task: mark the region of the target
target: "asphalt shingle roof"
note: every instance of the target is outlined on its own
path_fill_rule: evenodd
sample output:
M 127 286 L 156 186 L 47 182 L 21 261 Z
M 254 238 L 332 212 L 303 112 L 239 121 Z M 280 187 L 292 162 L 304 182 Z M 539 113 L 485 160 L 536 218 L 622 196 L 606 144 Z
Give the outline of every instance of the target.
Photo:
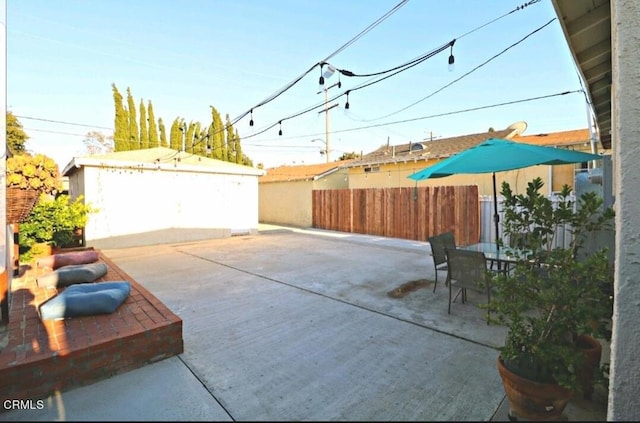
M 274 168 L 265 169 L 267 173 L 259 178 L 259 183 L 271 182 L 290 181 L 311 180 L 318 177 L 318 176 L 334 172 L 340 167 L 353 161 L 354 160 L 343 160 L 334 162 L 318 164 L 303 165 L 289 166 L 287 165 Z
M 410 161 L 417 160 L 426 160 L 432 158 L 447 157 L 478 144 L 490 138 L 510 138 L 515 131 L 511 129 L 504 130 L 485 132 L 436 140 L 390 146 L 384 146 L 374 151 L 363 156 L 362 159 L 352 162 L 349 166 L 356 166 Z
M 311 180 L 325 174 L 335 171 L 340 167 L 367 166 L 397 162 L 402 162 L 447 157 L 481 143 L 490 138 L 500 138 L 530 144 L 550 146 L 583 146 L 590 142 L 590 133 L 588 129 L 572 130 L 523 136 L 511 127 L 504 130 L 479 133 L 434 140 L 427 140 L 417 143 L 384 146 L 366 154 L 360 159 L 318 164 L 290 166 L 282 166 L 274 168 L 266 169 L 267 173 L 259 178 L 260 182 L 294 181 L 299 180 Z
M 547 146 L 565 146 L 586 144 L 590 142 L 591 136 L 588 129 L 580 129 L 576 130 L 571 130 L 552 133 L 544 133 L 533 135 L 521 136 L 523 135 L 517 135 L 512 138 L 512 141 L 514 141 L 531 144 Z

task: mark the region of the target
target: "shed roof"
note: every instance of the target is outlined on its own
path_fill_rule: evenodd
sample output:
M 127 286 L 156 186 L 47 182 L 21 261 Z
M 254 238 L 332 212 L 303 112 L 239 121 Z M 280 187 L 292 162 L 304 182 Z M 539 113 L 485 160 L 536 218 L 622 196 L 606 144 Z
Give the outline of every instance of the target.
M 124 151 L 75 157 L 65 166 L 62 175 L 67 176 L 75 170 L 81 167 L 98 167 L 134 169 L 139 170 L 145 169 L 211 173 L 217 173 L 260 176 L 264 174 L 263 170 L 247 166 L 200 156 L 164 147 Z

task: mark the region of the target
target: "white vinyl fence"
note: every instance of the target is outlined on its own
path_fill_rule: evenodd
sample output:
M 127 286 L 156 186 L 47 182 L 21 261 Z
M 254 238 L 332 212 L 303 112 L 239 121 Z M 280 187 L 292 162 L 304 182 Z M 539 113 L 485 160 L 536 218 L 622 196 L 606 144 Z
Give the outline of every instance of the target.
M 494 218 L 494 209 L 493 196 L 480 196 L 480 207 L 481 213 L 480 226 L 480 242 L 496 242 L 496 238 Z M 570 243 L 570 227 L 559 228 L 556 234 L 554 247 L 568 247 Z M 503 238 L 503 232 L 502 223 L 504 219 L 504 214 L 502 205 L 503 201 L 503 197 L 499 195 L 497 198 L 499 222 L 499 236 Z M 551 196 L 551 200 L 557 203 L 557 197 Z M 573 201 L 575 199 L 573 196 L 569 198 Z

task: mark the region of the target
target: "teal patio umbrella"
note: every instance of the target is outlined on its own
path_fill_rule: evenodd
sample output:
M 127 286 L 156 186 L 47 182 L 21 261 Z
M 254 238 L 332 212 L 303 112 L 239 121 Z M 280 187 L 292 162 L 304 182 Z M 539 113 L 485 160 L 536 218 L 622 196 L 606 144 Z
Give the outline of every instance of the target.
M 472 174 L 493 173 L 494 220 L 495 224 L 496 242 L 499 238 L 499 219 L 497 207 L 497 196 L 495 172 L 513 170 L 538 165 L 554 165 L 578 163 L 603 159 L 599 155 L 557 148 L 534 145 L 502 139 L 492 138 L 460 152 L 431 166 L 412 174 L 407 177 L 417 181 L 432 178 L 440 178 L 458 174 Z

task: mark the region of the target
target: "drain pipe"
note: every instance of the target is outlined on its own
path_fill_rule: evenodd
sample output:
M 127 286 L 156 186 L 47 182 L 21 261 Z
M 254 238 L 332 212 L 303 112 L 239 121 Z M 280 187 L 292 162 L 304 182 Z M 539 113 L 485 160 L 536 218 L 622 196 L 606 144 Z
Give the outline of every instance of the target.
M 595 117 L 593 117 L 593 122 L 590 126 L 590 132 L 591 154 L 597 154 L 597 143 L 596 126 Z M 604 173 L 596 174 L 591 170 L 588 177 L 589 181 L 594 184 L 603 185 L 603 181 Z M 596 160 L 592 160 L 592 170 L 597 168 L 597 164 Z M 600 169 L 604 172 L 603 168 Z
M 587 111 L 591 120 L 591 122 L 589 126 L 590 132 L 590 141 L 591 153 L 593 154 L 597 154 L 596 131 L 595 132 L 596 124 L 595 117 L 590 113 L 590 109 L 588 103 L 587 106 Z M 596 167 L 596 160 L 592 161 L 592 168 Z

